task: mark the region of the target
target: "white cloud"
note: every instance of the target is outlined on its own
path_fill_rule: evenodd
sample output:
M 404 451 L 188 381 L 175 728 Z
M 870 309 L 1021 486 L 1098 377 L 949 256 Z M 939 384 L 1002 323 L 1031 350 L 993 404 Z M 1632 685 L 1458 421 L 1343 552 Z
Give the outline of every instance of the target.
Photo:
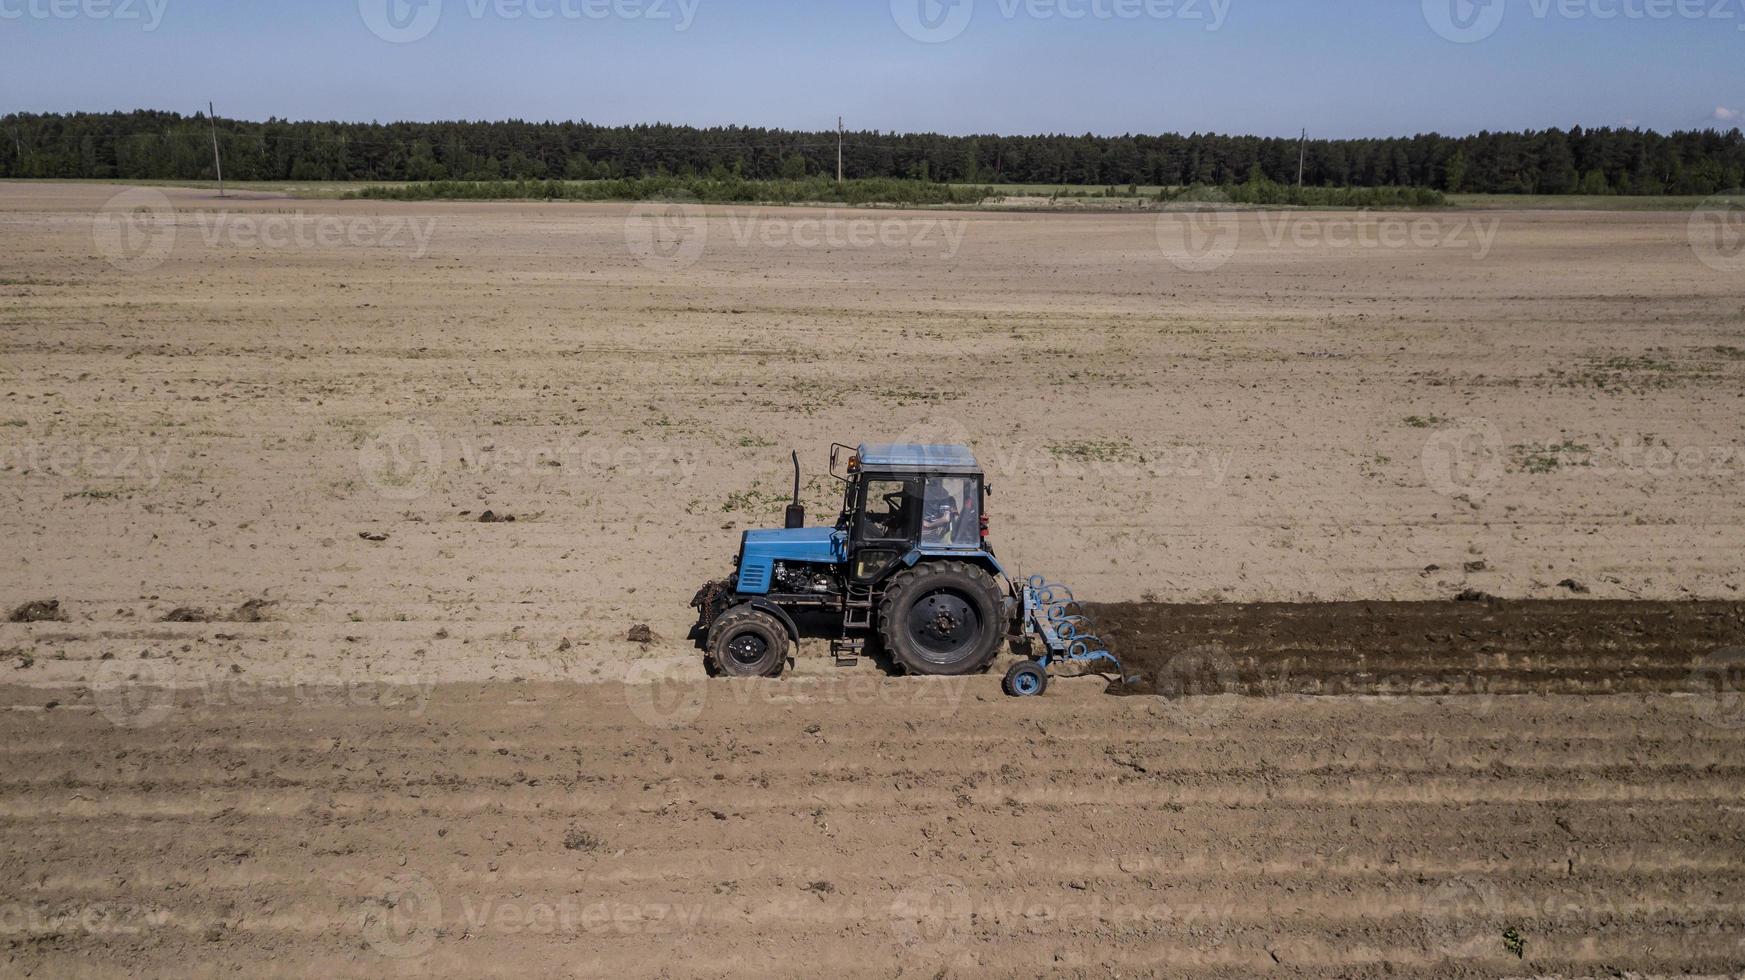
M 1713 121 L 1725 123 L 1734 123 L 1745 119 L 1745 114 L 1738 110 L 1722 106 L 1717 106 L 1711 117 Z

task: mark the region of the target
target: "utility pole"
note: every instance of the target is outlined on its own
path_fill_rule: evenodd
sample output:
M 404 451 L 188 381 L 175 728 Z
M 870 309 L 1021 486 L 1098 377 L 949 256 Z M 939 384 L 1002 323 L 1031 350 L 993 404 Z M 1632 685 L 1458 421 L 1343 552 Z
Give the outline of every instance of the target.
M 224 187 L 220 154 L 216 131 L 215 112 L 213 105 L 209 100 L 209 122 L 211 126 L 212 141 L 217 179 L 221 198 L 226 197 Z
M 843 117 L 839 116 L 839 127 L 838 166 L 837 170 L 838 184 L 841 185 L 844 181 L 843 148 L 845 133 Z
M 1304 180 L 1304 173 L 1306 161 L 1306 128 L 1303 128 L 1299 152 L 1299 171 L 1297 183 L 1297 187 L 1301 190 Z

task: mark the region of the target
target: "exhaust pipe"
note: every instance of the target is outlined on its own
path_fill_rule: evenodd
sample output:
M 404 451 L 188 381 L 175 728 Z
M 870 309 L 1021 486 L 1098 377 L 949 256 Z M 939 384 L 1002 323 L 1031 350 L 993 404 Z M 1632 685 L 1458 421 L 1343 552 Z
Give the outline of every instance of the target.
M 792 451 L 792 455 L 794 470 L 794 490 L 792 503 L 788 506 L 786 514 L 786 528 L 790 530 L 804 529 L 806 521 L 806 512 L 801 500 L 801 471 L 797 451 Z

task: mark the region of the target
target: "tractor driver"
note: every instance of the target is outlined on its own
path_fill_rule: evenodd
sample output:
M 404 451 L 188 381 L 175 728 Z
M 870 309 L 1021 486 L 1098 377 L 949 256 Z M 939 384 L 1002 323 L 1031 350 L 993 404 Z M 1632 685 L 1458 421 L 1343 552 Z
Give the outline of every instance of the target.
M 928 481 L 923 512 L 923 541 L 942 541 L 949 538 L 959 514 L 958 504 L 949 491 L 940 482 Z

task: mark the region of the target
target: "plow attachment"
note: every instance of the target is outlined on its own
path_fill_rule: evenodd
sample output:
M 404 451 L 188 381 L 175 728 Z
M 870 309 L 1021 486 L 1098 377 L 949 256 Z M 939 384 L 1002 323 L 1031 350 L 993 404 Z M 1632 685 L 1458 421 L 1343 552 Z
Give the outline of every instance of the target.
M 1019 602 L 1019 625 L 1031 655 L 1007 671 L 1003 686 L 1007 694 L 1016 697 L 1041 696 L 1047 689 L 1050 666 L 1064 662 L 1096 666 L 1092 673 L 1106 673 L 1111 669 L 1120 684 L 1136 683 L 1139 677 L 1127 675 L 1119 659 L 1094 632 L 1083 609 L 1067 586 L 1048 582 L 1043 576 L 1032 576 L 1023 586 L 1014 588 L 1014 596 Z

